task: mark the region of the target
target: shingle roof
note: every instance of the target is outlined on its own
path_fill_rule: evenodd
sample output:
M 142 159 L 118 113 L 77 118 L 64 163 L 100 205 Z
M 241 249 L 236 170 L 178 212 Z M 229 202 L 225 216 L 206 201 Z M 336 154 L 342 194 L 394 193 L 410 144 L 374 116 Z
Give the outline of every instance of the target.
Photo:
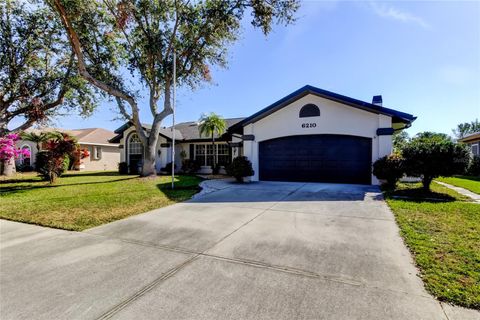
M 198 122 L 190 121 L 191 122 L 186 122 L 180 123 L 175 125 L 176 130 L 180 131 L 182 135 L 184 140 L 197 140 L 202 139 L 209 140 L 212 138 L 210 137 L 200 136 L 199 127 L 199 126 Z M 225 119 L 228 128 L 243 120 L 245 118 L 228 118 L 230 119 Z M 215 138 L 218 138 L 218 135 L 215 135 Z
M 480 132 L 477 132 L 467 135 L 460 139 L 458 139 L 458 141 L 463 142 L 469 142 L 474 141 L 480 139 Z
M 211 137 L 200 136 L 198 125 L 198 123 L 193 121 L 187 122 L 179 123 L 175 125 L 175 140 L 185 141 L 194 140 L 210 140 Z M 116 136 L 111 139 L 110 138 L 110 142 L 119 143 L 121 138 L 123 137 L 123 132 L 132 126 L 134 124 L 128 122 L 123 125 L 115 130 Z M 160 130 L 160 135 L 171 140 L 173 135 L 172 132 L 172 127 L 162 127 Z M 234 125 L 245 118 L 230 118 L 225 120 L 228 128 Z M 142 124 L 142 127 L 148 131 L 151 129 L 151 125 L 146 124 Z M 214 138 L 219 138 L 217 134 Z
M 115 137 L 115 133 L 111 131 L 101 128 L 95 128 L 73 129 L 51 128 L 40 128 L 38 129 L 29 129 L 25 131 L 30 132 L 37 132 L 35 133 L 44 132 L 51 132 L 56 131 L 65 133 L 75 137 L 80 144 L 110 144 L 109 140 Z

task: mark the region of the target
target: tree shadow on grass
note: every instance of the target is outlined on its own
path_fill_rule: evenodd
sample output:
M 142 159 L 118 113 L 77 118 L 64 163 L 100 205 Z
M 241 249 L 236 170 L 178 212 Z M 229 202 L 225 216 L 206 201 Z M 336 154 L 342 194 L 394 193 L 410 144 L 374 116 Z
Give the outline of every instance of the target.
M 99 171 L 87 172 L 83 172 L 79 171 L 73 172 L 70 171 L 62 175 L 62 177 L 85 177 L 92 176 L 96 177 L 105 176 L 126 176 L 128 175 L 123 175 L 118 173 L 117 171 Z M 129 175 L 133 177 L 138 177 L 138 175 Z
M 445 202 L 452 202 L 457 200 L 456 198 L 447 194 L 433 191 L 427 191 L 420 187 L 413 187 L 415 183 L 410 184 L 405 182 L 404 185 L 408 186 L 407 188 L 394 190 L 384 190 L 385 198 L 388 199 L 401 200 L 411 202 L 428 202 L 432 203 Z
M 32 182 L 45 182 L 44 184 L 38 185 L 30 185 L 26 186 L 22 185 L 18 185 L 2 187 L 0 189 L 0 194 L 3 196 L 19 193 L 22 193 L 31 190 L 49 188 L 67 187 L 71 186 L 88 185 L 104 184 L 109 183 L 128 180 L 135 179 L 138 177 L 136 176 L 129 177 L 124 178 L 105 181 L 83 182 L 77 183 L 55 184 L 50 184 L 47 182 L 40 180 L 35 180 Z M 25 180 L 19 180 L 19 182 L 25 182 Z
M 113 171 L 97 172 L 74 172 L 76 173 L 70 172 L 65 173 L 60 177 L 64 178 L 87 177 L 116 177 L 114 176 L 122 177 L 126 177 L 127 175 L 121 175 L 117 172 Z M 24 179 L 20 178 L 8 178 L 0 179 L 0 184 L 28 183 L 38 183 L 42 182 L 40 175 L 32 176 L 33 177 Z M 128 175 L 130 177 L 138 177 L 138 175 Z M 116 181 L 115 179 L 110 181 Z
M 193 195 L 201 190 L 199 184 L 202 180 L 195 176 L 184 175 L 180 176 L 176 176 L 175 186 L 173 190 L 171 182 L 166 182 L 157 184 L 157 188 L 169 199 L 175 201 L 181 201 L 189 199 Z
M 22 183 L 30 183 L 41 182 L 42 180 L 32 178 L 26 179 L 17 179 L 13 178 L 15 179 L 4 179 L 0 180 L 0 185 L 5 184 Z

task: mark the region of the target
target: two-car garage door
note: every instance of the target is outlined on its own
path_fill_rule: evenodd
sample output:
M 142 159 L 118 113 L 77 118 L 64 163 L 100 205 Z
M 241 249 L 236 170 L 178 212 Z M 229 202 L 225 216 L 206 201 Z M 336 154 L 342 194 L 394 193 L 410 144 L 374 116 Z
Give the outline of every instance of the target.
M 288 181 L 306 181 L 366 184 L 371 184 L 371 139 L 362 137 L 343 135 L 302 135 L 285 137 L 259 142 L 259 180 Z

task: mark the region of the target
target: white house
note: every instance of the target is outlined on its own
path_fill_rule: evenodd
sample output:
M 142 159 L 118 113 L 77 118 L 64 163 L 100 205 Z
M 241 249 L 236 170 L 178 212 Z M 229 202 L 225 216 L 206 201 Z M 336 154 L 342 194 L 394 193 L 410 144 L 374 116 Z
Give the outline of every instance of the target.
M 252 163 L 255 175 L 251 177 L 252 181 L 265 180 L 288 181 L 311 181 L 368 184 L 378 184 L 378 180 L 372 174 L 372 163 L 379 158 L 392 153 L 392 134 L 396 131 L 409 127 L 416 118 L 412 115 L 383 107 L 381 96 L 374 96 L 372 104 L 307 85 L 254 114 L 246 118 L 226 119 L 229 127 L 228 132 L 218 139 L 218 164 L 228 164 L 234 156 L 245 155 Z M 175 125 L 176 155 L 175 161 L 177 169 L 181 168 L 182 155 L 189 159 L 195 159 L 205 166 L 212 165 L 214 154 L 209 138 L 199 136 L 197 122 L 188 122 Z M 143 148 L 132 125 L 127 123 L 115 131 L 118 135 L 109 142 L 120 143 L 121 159 L 130 165 L 143 160 Z M 163 167 L 171 160 L 171 150 L 172 128 L 163 128 L 160 133 L 157 157 L 157 170 Z

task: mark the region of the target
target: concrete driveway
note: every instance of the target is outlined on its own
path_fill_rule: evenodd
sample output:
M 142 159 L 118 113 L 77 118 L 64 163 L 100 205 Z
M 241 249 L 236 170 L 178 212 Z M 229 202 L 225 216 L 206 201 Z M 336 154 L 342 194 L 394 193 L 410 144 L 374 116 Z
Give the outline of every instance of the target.
M 448 319 L 476 317 L 477 313 L 454 313 L 460 311 L 440 304 L 426 293 L 409 254 L 400 237 L 392 215 L 375 187 L 365 186 L 293 183 L 257 183 L 238 185 L 223 181 L 208 181 L 205 190 L 212 191 L 187 202 L 156 210 L 82 232 L 69 232 L 1 220 L 0 282 L 1 296 L 0 319 L 302 319 Z

